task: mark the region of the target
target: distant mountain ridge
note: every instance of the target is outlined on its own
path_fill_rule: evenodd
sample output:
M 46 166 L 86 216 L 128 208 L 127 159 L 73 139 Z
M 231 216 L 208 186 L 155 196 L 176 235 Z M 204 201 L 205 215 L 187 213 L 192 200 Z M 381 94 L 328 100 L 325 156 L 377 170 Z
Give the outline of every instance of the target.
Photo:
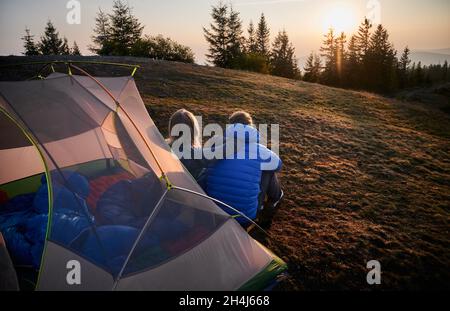
M 411 61 L 417 63 L 421 61 L 422 65 L 443 64 L 446 60 L 450 63 L 450 48 L 446 48 L 442 49 L 420 50 L 412 50 L 410 55 Z M 297 59 L 299 67 L 303 70 L 307 60 L 308 56 L 306 55 L 302 55 Z M 399 53 L 398 58 L 401 54 L 400 50 L 397 52 Z
M 438 64 L 443 64 L 446 60 L 450 62 L 450 48 L 445 48 L 447 49 L 424 50 L 413 50 L 410 57 L 412 61 L 417 63 L 421 61 L 423 65 Z

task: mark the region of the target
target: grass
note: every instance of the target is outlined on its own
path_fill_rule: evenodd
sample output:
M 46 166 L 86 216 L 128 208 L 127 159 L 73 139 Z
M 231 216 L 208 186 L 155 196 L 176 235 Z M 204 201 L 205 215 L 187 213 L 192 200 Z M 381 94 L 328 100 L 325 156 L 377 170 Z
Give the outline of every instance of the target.
M 361 290 L 382 289 L 450 289 L 450 115 L 429 105 L 390 99 L 369 93 L 344 90 L 264 75 L 201 66 L 134 59 L 123 61 L 142 62 L 135 78 L 150 115 L 165 136 L 169 115 L 181 107 L 203 116 L 204 123 L 213 122 L 225 123 L 229 114 L 238 109 L 243 109 L 253 114 L 256 123 L 280 123 L 280 154 L 284 164 L 281 179 L 285 192 L 285 198 L 273 221 L 265 244 L 289 264 L 289 276 L 278 289 L 301 290 L 352 289 Z M 376 288 L 366 283 L 366 263 L 373 259 L 380 260 L 382 272 L 382 284 Z M 90 71 L 100 75 L 118 74 L 116 70 L 90 66 Z

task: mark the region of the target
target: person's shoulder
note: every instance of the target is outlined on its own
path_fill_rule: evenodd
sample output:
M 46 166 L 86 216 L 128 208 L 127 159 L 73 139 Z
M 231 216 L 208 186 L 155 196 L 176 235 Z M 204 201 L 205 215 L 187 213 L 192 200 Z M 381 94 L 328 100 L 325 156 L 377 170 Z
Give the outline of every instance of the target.
M 266 146 L 261 144 L 258 144 L 258 160 L 261 162 L 266 163 L 270 163 L 270 166 L 267 166 L 267 170 L 272 170 L 277 171 L 281 169 L 282 163 L 281 159 L 280 158 L 276 153 L 271 150 Z

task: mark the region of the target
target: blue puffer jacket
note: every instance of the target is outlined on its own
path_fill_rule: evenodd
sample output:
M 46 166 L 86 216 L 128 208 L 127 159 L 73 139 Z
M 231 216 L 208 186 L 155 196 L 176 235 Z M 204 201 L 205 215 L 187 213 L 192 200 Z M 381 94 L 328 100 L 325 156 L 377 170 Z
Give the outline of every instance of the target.
M 263 170 L 276 171 L 280 171 L 282 163 L 279 157 L 269 149 L 259 143 L 259 132 L 253 127 L 241 124 L 236 124 L 227 127 L 223 148 L 224 154 L 228 154 L 225 159 L 212 162 L 212 164 L 207 170 L 204 186 L 208 195 L 221 201 L 240 211 L 251 219 L 255 219 L 258 209 L 258 199 L 260 191 L 261 174 Z M 236 218 L 242 225 L 246 225 L 250 222 L 242 216 Z M 225 151 L 227 144 L 234 144 L 234 152 L 230 153 Z M 236 215 L 237 213 L 225 207 L 221 206 L 225 211 L 231 215 Z

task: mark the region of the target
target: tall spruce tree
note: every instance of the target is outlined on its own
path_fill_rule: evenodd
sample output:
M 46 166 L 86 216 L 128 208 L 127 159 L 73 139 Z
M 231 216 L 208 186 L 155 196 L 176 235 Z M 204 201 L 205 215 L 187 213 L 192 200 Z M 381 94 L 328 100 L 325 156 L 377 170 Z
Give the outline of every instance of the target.
M 446 59 L 442 68 L 442 80 L 444 81 L 448 81 L 449 79 L 449 77 L 448 62 Z
M 425 76 L 421 61 L 419 61 L 416 66 L 414 73 L 413 71 L 415 85 L 419 85 L 420 86 L 424 84 L 425 80 Z
M 361 58 L 361 62 L 364 62 L 365 57 L 368 53 L 370 46 L 371 31 L 372 25 L 370 21 L 366 18 L 365 18 L 363 22 L 359 27 L 357 35 L 357 46 L 359 51 L 359 55 Z
M 220 2 L 215 6 L 212 6 L 211 16 L 213 20 L 210 24 L 210 29 L 203 28 L 205 38 L 209 45 L 208 53 L 206 56 L 209 62 L 213 64 L 218 67 L 225 67 L 229 64 L 228 55 L 228 9 L 227 5 Z
M 370 46 L 370 42 L 372 25 L 369 19 L 365 18 L 361 25 L 359 26 L 358 31 L 356 37 L 357 38 L 356 45 L 358 50 L 359 60 L 360 66 L 358 74 L 359 76 L 359 80 L 358 84 L 363 88 L 367 88 L 370 80 L 367 76 L 368 68 L 368 54 Z
M 368 66 L 369 87 L 374 90 L 384 92 L 388 92 L 394 89 L 395 78 L 396 58 L 396 52 L 393 46 L 389 41 L 389 35 L 386 29 L 380 24 L 379 24 L 371 37 L 368 52 L 367 50 Z
M 346 60 L 346 53 L 345 48 L 346 40 L 346 36 L 344 32 L 340 32 L 342 33 L 335 39 L 336 59 L 336 64 L 337 82 L 340 86 L 344 84 L 344 79 Z
M 316 83 L 319 82 L 321 67 L 321 61 L 320 57 L 312 52 L 311 53 L 308 57 L 304 68 L 303 80 L 308 82 L 312 82 Z
M 235 11 L 231 5 L 229 11 L 227 26 L 227 62 L 225 66 L 228 68 L 234 68 L 236 67 L 245 47 L 245 40 L 243 36 L 242 26 L 242 22 L 239 15 L 239 12 Z
M 295 56 L 295 50 L 290 42 L 286 31 L 284 30 L 279 32 L 274 41 L 270 59 L 271 71 L 272 75 L 280 76 L 288 78 L 298 78 L 300 73 L 298 68 L 297 63 Z
M 338 79 L 337 76 L 337 57 L 336 38 L 333 29 L 329 29 L 328 33 L 326 34 L 324 39 L 323 44 L 320 49 L 321 55 L 325 60 L 324 66 L 324 70 L 322 75 L 322 79 L 325 84 L 335 85 Z
M 112 44 L 112 55 L 123 56 L 129 55 L 132 46 L 141 38 L 143 29 L 144 27 L 132 13 L 131 8 L 120 0 L 115 0 L 113 4 L 113 13 L 109 15 L 111 25 L 109 33 L 110 40 Z
M 400 88 L 404 88 L 408 86 L 408 68 L 411 62 L 410 57 L 410 50 L 408 46 L 406 46 L 399 61 L 398 66 L 398 72 L 399 86 Z
M 30 34 L 30 30 L 29 28 L 25 28 L 25 33 L 24 37 L 20 38 L 24 41 L 24 46 L 25 52 L 24 50 L 23 54 L 28 56 L 39 55 L 39 52 L 37 47 L 34 41 L 34 35 L 32 35 Z
M 258 51 L 256 33 L 256 29 L 255 31 L 254 25 L 252 21 L 250 21 L 247 32 L 248 36 L 246 44 L 246 51 L 247 53 L 256 54 Z
M 308 57 L 305 64 L 304 69 L 303 80 L 305 81 L 312 82 L 313 78 L 314 70 L 314 54 L 315 53 L 311 52 Z
M 76 41 L 74 41 L 71 51 L 71 55 L 77 56 L 81 56 L 81 53 L 78 46 Z
M 268 58 L 270 53 L 270 30 L 267 24 L 264 14 L 262 13 L 259 21 L 257 27 L 256 34 L 256 38 L 257 52 L 262 55 Z
M 94 35 L 91 36 L 94 45 L 89 47 L 89 50 L 94 53 L 101 55 L 107 55 L 111 53 L 112 49 L 110 37 L 110 23 L 108 15 L 99 8 L 95 21 Z
M 358 79 L 360 72 L 360 61 L 359 50 L 357 46 L 357 38 L 354 34 L 350 38 L 347 49 L 348 50 L 347 55 L 345 68 L 344 73 L 345 81 L 345 85 L 352 88 L 356 88 L 360 85 L 358 83 Z
M 63 55 L 70 55 L 71 53 L 70 54 L 70 49 L 68 44 L 68 40 L 65 36 L 63 39 L 63 43 L 61 47 L 60 54 Z
M 54 26 L 50 20 L 47 23 L 44 34 L 41 39 L 38 45 L 39 50 L 42 55 L 60 55 L 62 51 L 64 41 L 59 37 L 59 34 Z

